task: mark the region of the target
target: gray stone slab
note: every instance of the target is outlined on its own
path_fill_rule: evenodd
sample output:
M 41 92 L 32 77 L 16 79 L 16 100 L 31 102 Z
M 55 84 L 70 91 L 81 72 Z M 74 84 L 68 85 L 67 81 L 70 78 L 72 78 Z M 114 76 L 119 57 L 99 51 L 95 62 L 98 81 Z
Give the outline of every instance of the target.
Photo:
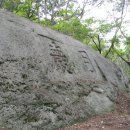
M 70 37 L 48 28 L 44 28 L 24 18 L 19 17 L 0 9 L 0 127 L 6 127 L 15 130 L 54 130 L 59 128 L 88 118 L 97 114 L 113 110 L 117 91 L 120 89 L 125 90 L 128 86 L 128 79 L 116 65 L 103 57 L 92 49 L 76 40 L 75 40 Z

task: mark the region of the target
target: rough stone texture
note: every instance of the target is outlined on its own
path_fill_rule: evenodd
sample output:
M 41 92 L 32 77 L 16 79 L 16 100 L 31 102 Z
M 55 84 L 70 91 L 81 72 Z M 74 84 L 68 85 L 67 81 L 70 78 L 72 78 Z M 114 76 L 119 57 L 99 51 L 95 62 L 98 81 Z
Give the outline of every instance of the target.
M 42 27 L 29 21 L 28 19 L 21 18 L 3 10 L 0 10 L 0 127 L 3 128 L 5 127 L 14 130 L 54 130 L 69 124 L 72 124 L 78 121 L 88 118 L 93 115 L 113 110 L 114 108 L 114 103 L 118 89 L 124 89 L 128 87 L 128 79 L 117 66 L 106 59 L 93 50 L 68 36 L 59 33 L 50 29 Z

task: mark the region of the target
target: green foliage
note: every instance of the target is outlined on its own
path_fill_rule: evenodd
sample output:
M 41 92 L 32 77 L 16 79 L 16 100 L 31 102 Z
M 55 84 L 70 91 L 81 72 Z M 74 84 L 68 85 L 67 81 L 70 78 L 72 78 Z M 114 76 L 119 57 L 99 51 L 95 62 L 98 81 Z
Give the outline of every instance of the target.
M 3 8 L 7 9 L 9 11 L 13 12 L 18 15 L 24 17 L 25 17 L 31 20 L 36 20 L 38 16 L 38 7 L 37 9 L 36 5 L 37 7 L 36 0 L 5 0 L 3 3 Z
M 17 9 L 18 6 L 20 2 L 20 0 L 4 0 L 3 4 L 3 8 L 7 9 L 7 10 L 12 12 Z
M 25 0 L 25 2 L 24 2 L 18 6 L 17 10 L 14 12 L 19 15 L 30 19 L 36 17 L 36 11 L 37 10 L 33 9 L 33 0 Z
M 40 23 L 42 26 L 49 27 L 51 28 L 52 24 L 50 20 L 46 19 L 45 19 L 41 21 L 40 22 Z
M 84 25 L 88 26 L 94 23 L 96 23 L 96 19 L 95 21 L 94 18 L 88 18 L 90 19 L 86 19 L 85 18 Z
M 125 50 L 128 55 L 130 52 L 130 37 L 127 37 L 125 43 Z
M 51 27 L 54 29 L 64 33 L 65 34 L 69 35 L 73 37 L 78 40 L 79 40 L 84 43 L 88 43 L 90 39 L 90 38 L 87 37 L 92 30 L 89 28 L 88 28 L 82 24 L 80 20 L 78 18 L 74 18 L 69 21 L 59 21 L 58 24 L 57 24 Z
M 104 33 L 105 34 L 110 32 L 113 27 L 114 26 L 110 23 L 104 23 L 106 22 L 102 23 L 101 20 L 99 24 L 100 24 L 100 25 L 98 29 L 100 33 Z

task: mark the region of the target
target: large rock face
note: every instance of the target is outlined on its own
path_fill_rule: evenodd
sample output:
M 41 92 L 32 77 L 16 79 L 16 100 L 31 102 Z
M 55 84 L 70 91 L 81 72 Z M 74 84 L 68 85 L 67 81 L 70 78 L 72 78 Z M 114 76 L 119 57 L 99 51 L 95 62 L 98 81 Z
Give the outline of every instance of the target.
M 114 107 L 114 103 L 118 89 L 124 89 L 129 86 L 127 79 L 122 72 L 117 66 L 106 59 L 93 50 L 77 41 L 67 36 L 47 28 L 42 27 L 29 21 L 2 10 L 0 10 L 0 127 L 10 128 L 13 130 L 54 130 L 69 124 L 74 123 L 80 120 L 89 118 L 90 116 L 112 110 Z

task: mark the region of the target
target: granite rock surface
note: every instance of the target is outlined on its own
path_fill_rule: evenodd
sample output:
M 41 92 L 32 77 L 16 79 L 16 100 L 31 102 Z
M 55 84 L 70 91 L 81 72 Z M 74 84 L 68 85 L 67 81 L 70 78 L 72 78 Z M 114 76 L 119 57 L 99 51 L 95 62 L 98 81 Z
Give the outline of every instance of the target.
M 114 102 L 116 98 L 116 94 L 119 89 L 124 90 L 129 87 L 128 80 L 121 70 L 113 63 L 103 57 L 92 49 L 78 41 L 73 39 L 70 37 L 55 31 L 48 28 L 44 28 L 24 18 L 19 17 L 0 9 L 0 128 L 5 127 L 14 130 L 56 130 L 61 127 L 63 127 L 88 118 L 94 115 L 110 111 L 114 109 Z

